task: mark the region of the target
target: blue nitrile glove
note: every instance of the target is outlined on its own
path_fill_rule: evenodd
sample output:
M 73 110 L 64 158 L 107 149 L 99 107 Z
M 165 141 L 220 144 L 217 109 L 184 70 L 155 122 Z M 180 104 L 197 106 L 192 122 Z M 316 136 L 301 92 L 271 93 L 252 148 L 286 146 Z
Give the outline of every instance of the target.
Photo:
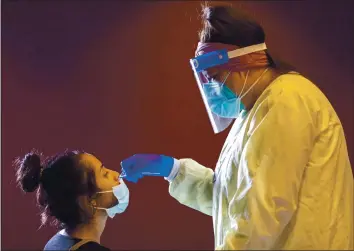
M 136 183 L 139 179 L 145 176 L 155 176 L 168 177 L 170 174 L 174 164 L 174 158 L 167 156 L 156 154 L 136 154 L 122 161 L 121 164 L 122 169 L 120 177 L 132 182 Z

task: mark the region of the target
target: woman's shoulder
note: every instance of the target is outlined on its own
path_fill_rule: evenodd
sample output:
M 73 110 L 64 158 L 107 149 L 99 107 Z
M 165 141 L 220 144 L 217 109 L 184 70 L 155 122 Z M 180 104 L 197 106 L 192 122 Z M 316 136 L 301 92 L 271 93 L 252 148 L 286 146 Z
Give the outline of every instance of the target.
M 96 242 L 92 241 L 86 241 L 85 240 L 83 244 L 81 244 L 83 240 L 82 239 L 72 238 L 66 235 L 64 235 L 59 232 L 53 236 L 47 243 L 44 248 L 44 251 L 47 250 L 69 250 L 74 247 L 75 250 L 87 251 L 90 250 L 106 251 L 111 250 L 103 246 Z M 78 246 L 77 248 L 74 246 Z
M 292 72 L 285 74 L 281 75 L 274 80 L 266 89 L 262 94 L 257 102 L 264 105 L 271 107 L 276 104 L 280 105 L 283 104 L 288 107 L 292 107 L 299 110 L 299 107 L 307 107 L 309 111 L 317 112 L 323 110 L 328 110 L 331 106 L 329 101 L 321 90 L 311 81 L 307 78 L 298 73 Z
M 80 241 L 82 240 L 78 239 L 71 238 L 68 236 L 60 234 L 60 232 L 58 232 L 47 242 L 44 248 L 44 251 L 47 250 L 69 250 L 70 248 L 71 247 Z

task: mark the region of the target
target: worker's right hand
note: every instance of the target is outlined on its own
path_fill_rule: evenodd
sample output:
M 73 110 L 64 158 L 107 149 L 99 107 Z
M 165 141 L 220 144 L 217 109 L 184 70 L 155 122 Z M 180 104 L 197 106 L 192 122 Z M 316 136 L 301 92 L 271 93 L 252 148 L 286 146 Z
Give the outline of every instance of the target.
M 121 166 L 122 168 L 120 177 L 129 181 L 135 183 L 141 178 L 145 176 L 153 176 L 168 177 L 170 174 L 174 164 L 174 158 L 167 156 L 156 154 L 136 154 L 126 159 L 121 162 Z

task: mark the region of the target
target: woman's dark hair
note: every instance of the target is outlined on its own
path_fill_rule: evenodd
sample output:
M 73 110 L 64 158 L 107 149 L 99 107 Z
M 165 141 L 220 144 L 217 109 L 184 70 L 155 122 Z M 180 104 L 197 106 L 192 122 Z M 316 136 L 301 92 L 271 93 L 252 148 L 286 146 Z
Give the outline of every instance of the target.
M 200 41 L 206 43 L 221 43 L 235 45 L 241 48 L 257 44 L 264 43 L 266 38 L 265 33 L 261 25 L 259 24 L 249 16 L 240 10 L 227 5 L 213 6 L 209 6 L 205 3 L 202 7 L 202 17 L 203 27 L 199 34 Z M 270 64 L 270 67 L 278 69 L 282 71 L 288 71 L 295 70 L 294 67 L 286 63 L 271 57 L 268 51 L 266 51 L 267 57 Z
M 56 155 L 42 162 L 41 155 L 37 151 L 33 151 L 18 159 L 14 162 L 17 168 L 16 179 L 18 184 L 24 192 L 33 192 L 37 190 L 37 202 L 41 210 L 41 227 L 53 219 L 51 223 L 56 226 L 68 229 L 73 229 L 79 224 L 85 223 L 90 220 L 92 214 L 87 211 L 80 201 L 80 196 L 88 196 L 89 199 L 96 193 L 97 189 L 95 179 L 95 175 L 92 169 L 88 168 L 85 163 L 79 160 L 84 152 L 72 151 L 66 151 Z

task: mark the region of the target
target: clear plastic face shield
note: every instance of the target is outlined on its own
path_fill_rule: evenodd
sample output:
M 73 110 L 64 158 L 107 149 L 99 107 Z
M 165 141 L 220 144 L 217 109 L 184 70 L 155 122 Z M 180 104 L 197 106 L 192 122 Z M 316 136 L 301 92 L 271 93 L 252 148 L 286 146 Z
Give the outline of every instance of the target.
M 211 111 L 211 103 L 212 99 L 211 95 L 218 95 L 218 87 L 211 85 L 211 79 L 209 75 L 207 70 L 211 68 L 226 64 L 228 64 L 230 59 L 238 57 L 255 52 L 260 51 L 266 50 L 266 46 L 263 42 L 262 44 L 254 45 L 247 47 L 242 48 L 231 51 L 227 51 L 226 49 L 220 50 L 216 50 L 196 57 L 190 60 L 194 75 L 196 79 L 198 87 L 200 91 L 204 105 L 205 105 L 208 116 L 215 134 L 219 133 L 223 131 L 232 123 L 235 118 L 222 117 Z M 210 88 L 214 89 L 211 92 Z M 222 81 L 220 84 L 224 84 Z

